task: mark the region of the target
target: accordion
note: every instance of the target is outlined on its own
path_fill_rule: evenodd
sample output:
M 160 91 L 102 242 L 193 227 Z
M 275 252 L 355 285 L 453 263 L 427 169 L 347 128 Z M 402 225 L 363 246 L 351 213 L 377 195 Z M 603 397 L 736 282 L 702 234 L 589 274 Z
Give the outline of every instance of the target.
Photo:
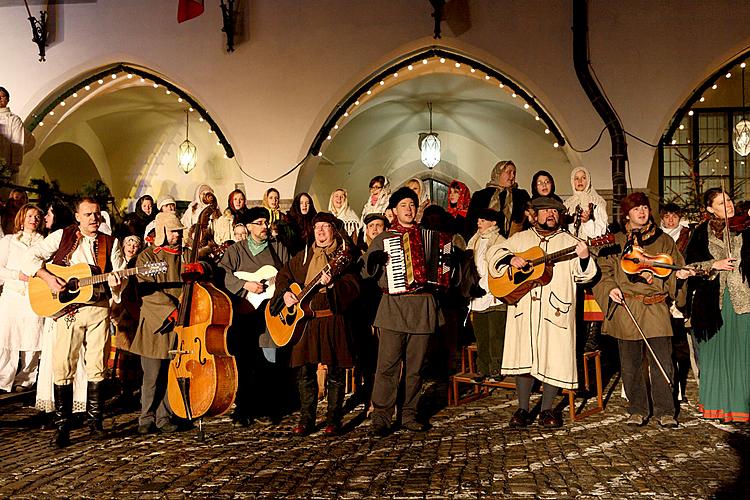
M 397 294 L 410 292 L 427 285 L 443 288 L 449 288 L 452 271 L 452 261 L 451 257 L 453 252 L 452 237 L 450 233 L 425 229 L 421 229 L 423 248 L 411 241 L 407 233 L 396 234 L 383 240 L 385 253 L 390 257 L 386 266 L 388 288 L 384 292 L 390 294 Z M 415 269 L 415 262 L 424 261 L 424 269 Z M 421 252 L 422 259 L 415 259 L 415 252 Z

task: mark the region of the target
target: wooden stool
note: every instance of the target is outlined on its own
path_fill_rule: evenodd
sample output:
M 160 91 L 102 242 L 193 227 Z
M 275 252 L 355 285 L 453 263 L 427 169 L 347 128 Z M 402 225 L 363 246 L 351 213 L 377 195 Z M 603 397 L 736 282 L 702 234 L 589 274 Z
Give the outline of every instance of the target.
M 451 376 L 448 388 L 448 405 L 455 405 L 463 404 L 489 395 L 489 389 L 492 387 L 498 388 L 515 389 L 515 382 L 503 380 L 495 382 L 491 382 L 486 380 L 480 383 L 473 381 L 478 375 L 475 361 L 477 353 L 477 348 L 475 343 L 462 348 L 461 359 L 461 372 Z M 460 384 L 471 384 L 474 388 L 473 393 L 464 398 L 460 398 Z M 514 380 L 513 376 L 508 379 Z
M 603 397 L 603 389 L 601 369 L 601 352 L 597 350 L 592 352 L 587 352 L 583 354 L 584 381 L 584 389 L 588 392 L 590 387 L 589 360 L 594 358 L 597 393 L 597 406 L 584 411 L 585 403 L 588 398 L 585 399 L 580 412 L 576 414 L 575 399 L 576 391 L 571 389 L 564 389 L 562 393 L 567 394 L 569 399 L 570 417 L 573 422 L 581 420 L 589 416 L 600 412 L 604 410 Z

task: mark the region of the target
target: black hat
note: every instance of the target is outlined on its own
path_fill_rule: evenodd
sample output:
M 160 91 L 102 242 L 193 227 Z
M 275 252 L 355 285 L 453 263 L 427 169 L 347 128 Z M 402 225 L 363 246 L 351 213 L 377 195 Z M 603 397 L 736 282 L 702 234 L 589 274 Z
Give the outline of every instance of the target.
M 381 220 L 386 228 L 390 226 L 390 222 L 386 216 L 382 213 L 369 213 L 364 218 L 364 222 L 365 226 L 366 226 L 373 221 L 377 220 Z
M 498 222 L 499 218 L 499 211 L 489 208 L 483 208 L 476 211 L 477 219 L 481 219 Z
M 313 226 L 319 222 L 323 222 L 328 223 L 337 228 L 338 219 L 332 214 L 328 212 L 317 212 L 312 221 Z
M 270 215 L 268 209 L 264 207 L 260 206 L 256 206 L 248 209 L 242 217 L 240 222 L 247 224 L 253 222 L 258 219 L 262 218 L 270 221 Z
M 531 205 L 534 210 L 547 209 L 555 209 L 561 214 L 567 211 L 566 207 L 558 200 L 554 198 L 547 196 L 542 196 L 535 198 L 531 201 Z
M 419 200 L 416 193 L 411 189 L 407 187 L 402 187 L 391 194 L 389 201 L 388 208 L 391 209 L 395 208 L 398 204 L 398 203 L 404 199 L 409 198 L 413 200 L 415 207 L 419 205 Z
M 679 215 L 683 214 L 682 213 L 682 209 L 675 203 L 668 203 L 664 205 L 663 205 L 660 210 L 661 213 L 673 213 Z

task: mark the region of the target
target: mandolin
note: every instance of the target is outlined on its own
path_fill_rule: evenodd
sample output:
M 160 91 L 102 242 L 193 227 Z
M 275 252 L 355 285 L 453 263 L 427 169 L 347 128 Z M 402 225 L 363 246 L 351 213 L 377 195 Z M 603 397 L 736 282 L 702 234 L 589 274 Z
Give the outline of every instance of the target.
M 53 264 L 46 264 L 47 271 L 66 281 L 65 289 L 60 292 L 53 292 L 44 280 L 38 277 L 31 277 L 28 282 L 30 304 L 33 311 L 40 316 L 50 317 L 58 315 L 68 306 L 76 304 L 85 304 L 90 302 L 94 296 L 94 285 L 105 283 L 110 275 L 115 274 L 121 277 L 136 275 L 155 275 L 167 272 L 167 264 L 163 262 L 155 262 L 138 267 L 125 269 L 104 274 L 93 274 L 92 267 L 86 263 L 82 263 L 70 266 L 60 266 Z
M 534 287 L 546 285 L 551 281 L 554 263 L 567 258 L 574 254 L 576 245 L 574 245 L 555 252 L 547 254 L 542 248 L 537 246 L 515 255 L 528 261 L 526 267 L 519 270 L 508 264 L 506 271 L 499 277 L 489 277 L 489 291 L 496 297 L 507 304 L 514 305 Z M 613 234 L 607 234 L 591 239 L 586 242 L 589 247 L 598 247 L 614 245 L 615 240 Z
M 291 343 L 296 343 L 302 335 L 308 319 L 315 314 L 308 306 L 313 296 L 311 292 L 318 289 L 319 282 L 325 272 L 334 277 L 341 273 L 351 261 L 351 255 L 342 247 L 334 252 L 328 264 L 303 289 L 298 283 L 291 283 L 290 290 L 297 298 L 299 302 L 288 307 L 284 305 L 278 312 L 274 310 L 272 302 L 267 303 L 265 311 L 266 326 L 270 335 L 277 346 L 281 347 Z M 282 303 L 284 298 L 279 297 Z

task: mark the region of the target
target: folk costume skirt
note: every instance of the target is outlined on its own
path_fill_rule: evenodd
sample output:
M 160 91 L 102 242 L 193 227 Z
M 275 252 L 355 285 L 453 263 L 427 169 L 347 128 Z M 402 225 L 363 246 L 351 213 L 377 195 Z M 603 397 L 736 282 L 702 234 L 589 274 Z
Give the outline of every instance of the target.
M 699 407 L 705 418 L 720 419 L 726 422 L 736 421 L 743 422 L 750 421 L 750 358 L 750 314 L 735 314 L 728 291 L 724 292 L 722 313 L 723 325 L 713 337 L 700 343 L 700 370 Z

